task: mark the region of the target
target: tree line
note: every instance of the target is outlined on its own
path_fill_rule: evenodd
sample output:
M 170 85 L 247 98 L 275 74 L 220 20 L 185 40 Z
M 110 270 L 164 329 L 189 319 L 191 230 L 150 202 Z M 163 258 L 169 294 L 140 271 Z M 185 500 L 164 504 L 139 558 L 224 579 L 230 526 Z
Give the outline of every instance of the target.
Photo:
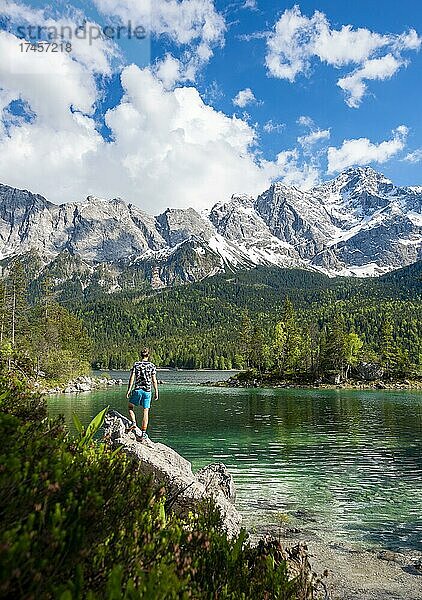
M 92 334 L 94 347 L 94 364 L 99 368 L 127 368 L 136 358 L 140 344 L 152 346 L 155 361 L 162 366 L 185 368 L 243 369 L 250 368 L 263 372 L 271 371 L 282 376 L 320 377 L 338 371 L 344 377 L 351 375 L 358 361 L 375 362 L 383 366 L 387 374 L 394 377 L 403 374 L 415 375 L 420 372 L 422 352 L 421 285 L 413 286 L 414 276 L 407 282 L 400 278 L 396 284 L 387 279 L 372 280 L 330 279 L 324 275 L 295 270 L 258 269 L 233 275 L 221 275 L 196 284 L 149 293 L 123 292 L 87 298 L 72 305 Z
M 419 377 L 421 373 L 421 348 L 420 325 L 415 341 L 418 354 L 412 354 L 394 333 L 394 324 L 391 314 L 387 311 L 379 316 L 379 335 L 375 344 L 366 341 L 365 331 L 359 334 L 348 326 L 345 316 L 339 307 L 335 307 L 329 319 L 324 320 L 319 327 L 314 315 L 296 311 L 288 297 L 284 304 L 281 317 L 275 324 L 270 335 L 265 336 L 259 324 L 254 324 L 248 316 L 244 317 L 242 328 L 244 332 L 243 342 L 247 368 L 257 371 L 259 375 L 269 372 L 274 378 L 301 381 L 312 381 L 329 377 L 340 380 L 347 380 L 350 376 L 357 375 L 356 368 L 362 362 L 377 365 L 384 377 L 393 379 L 406 376 Z

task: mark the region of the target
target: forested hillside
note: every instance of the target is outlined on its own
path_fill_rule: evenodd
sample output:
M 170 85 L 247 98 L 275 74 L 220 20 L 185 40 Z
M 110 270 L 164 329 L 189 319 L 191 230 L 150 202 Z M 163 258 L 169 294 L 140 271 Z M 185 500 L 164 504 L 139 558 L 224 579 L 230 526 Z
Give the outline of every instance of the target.
M 233 368 L 254 367 L 264 370 L 276 366 L 278 354 L 287 352 L 280 345 L 280 323 L 284 323 L 284 336 L 292 334 L 301 359 L 291 366 L 303 371 L 319 369 L 316 363 L 332 343 L 344 345 L 340 338 L 354 333 L 358 338 L 357 358 L 364 360 L 387 360 L 385 354 L 395 354 L 386 362 L 398 364 L 414 373 L 420 369 L 422 350 L 422 263 L 417 264 L 376 279 L 330 278 L 318 273 L 295 269 L 259 268 L 234 274 L 220 275 L 192 285 L 142 293 L 131 292 L 95 296 L 74 302 L 67 296 L 65 304 L 83 320 L 93 341 L 93 364 L 100 368 L 123 368 L 129 366 L 136 356 L 140 345 L 150 344 L 157 364 L 189 368 Z M 333 329 L 337 331 L 337 341 L 332 340 Z M 294 307 L 285 306 L 288 298 Z
M 255 369 L 261 373 L 270 371 L 277 376 L 310 380 L 340 372 L 345 377 L 352 375 L 354 367 L 361 361 L 380 364 L 390 377 L 417 376 L 421 373 L 422 341 L 422 267 L 419 263 L 377 279 L 331 278 L 319 273 L 297 269 L 259 268 L 216 276 L 195 284 L 157 290 L 143 286 L 137 290 L 105 294 L 97 287 L 86 287 L 83 295 L 67 284 L 56 287 L 50 273 L 47 279 L 37 278 L 16 260 L 3 280 L 0 297 L 0 343 L 2 360 L 29 366 L 34 373 L 42 372 L 50 379 L 70 377 L 85 369 L 88 362 L 98 369 L 127 369 L 138 356 L 140 346 L 150 345 L 154 361 L 159 365 L 182 368 Z

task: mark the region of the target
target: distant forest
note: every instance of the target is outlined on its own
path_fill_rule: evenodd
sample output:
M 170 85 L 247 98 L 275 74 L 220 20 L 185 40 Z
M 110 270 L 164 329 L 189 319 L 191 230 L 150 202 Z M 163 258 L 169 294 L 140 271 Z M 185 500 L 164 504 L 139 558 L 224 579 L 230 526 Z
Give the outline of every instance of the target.
M 64 297 L 68 306 L 84 323 L 93 341 L 92 363 L 98 368 L 116 369 L 129 367 L 138 354 L 141 344 L 152 347 L 154 359 L 158 365 L 182 368 L 254 368 L 261 371 L 276 369 L 286 373 L 307 372 L 316 376 L 327 370 L 347 369 L 359 360 L 382 362 L 390 371 L 420 373 L 422 357 L 422 262 L 412 266 L 376 279 L 332 278 L 313 272 L 296 269 L 286 270 L 260 267 L 252 270 L 216 276 L 198 283 L 147 293 L 126 292 L 99 296 L 74 302 Z M 351 352 L 350 364 L 346 361 Z
M 151 346 L 153 359 L 158 365 L 177 368 L 252 369 L 259 373 L 272 372 L 281 377 L 315 378 L 338 372 L 344 377 L 352 376 L 354 367 L 361 361 L 379 363 L 390 377 L 421 375 L 422 351 L 422 262 L 375 279 L 333 278 L 312 271 L 258 267 L 252 270 L 221 274 L 194 284 L 158 290 L 149 289 L 144 285 L 138 290 L 104 293 L 98 287 L 75 295 L 73 286 L 63 285 L 58 292 L 48 278 L 34 281 L 20 263 L 16 260 L 0 291 L 0 343 L 3 360 L 26 361 L 52 379 L 86 370 L 90 366 L 104 370 L 129 368 L 137 357 L 141 346 Z

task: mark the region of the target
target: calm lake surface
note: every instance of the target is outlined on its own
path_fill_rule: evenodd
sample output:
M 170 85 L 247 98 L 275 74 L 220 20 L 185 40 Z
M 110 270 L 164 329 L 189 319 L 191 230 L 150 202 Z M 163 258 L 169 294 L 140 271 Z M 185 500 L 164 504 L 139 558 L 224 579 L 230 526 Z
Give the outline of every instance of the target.
M 234 477 L 238 494 L 237 507 L 243 514 L 245 527 L 261 529 L 264 523 L 277 523 L 281 515 L 287 515 L 291 526 L 315 532 L 330 541 L 364 543 L 399 550 L 422 549 L 422 392 L 323 390 L 241 389 L 202 387 L 199 382 L 220 380 L 228 377 L 227 372 L 159 371 L 158 378 L 164 382 L 160 387 L 160 399 L 152 405 L 149 433 L 152 440 L 168 444 L 192 462 L 194 470 L 214 461 L 224 462 Z M 113 387 L 103 391 L 73 395 L 52 396 L 48 399 L 50 415 L 64 414 L 71 428 L 72 413 L 76 412 L 85 424 L 100 410 L 108 405 L 126 414 L 125 387 Z M 128 374 L 113 373 L 112 377 L 128 379 Z

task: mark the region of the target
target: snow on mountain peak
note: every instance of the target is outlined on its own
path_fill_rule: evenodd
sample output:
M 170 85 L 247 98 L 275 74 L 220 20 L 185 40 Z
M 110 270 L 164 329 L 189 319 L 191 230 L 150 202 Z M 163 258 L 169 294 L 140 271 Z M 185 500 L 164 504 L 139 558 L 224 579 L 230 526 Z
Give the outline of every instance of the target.
M 354 167 L 346 170 L 333 179 L 313 188 L 311 191 L 330 191 L 337 194 L 350 195 L 364 191 L 377 194 L 384 193 L 394 187 L 390 180 L 370 167 Z

